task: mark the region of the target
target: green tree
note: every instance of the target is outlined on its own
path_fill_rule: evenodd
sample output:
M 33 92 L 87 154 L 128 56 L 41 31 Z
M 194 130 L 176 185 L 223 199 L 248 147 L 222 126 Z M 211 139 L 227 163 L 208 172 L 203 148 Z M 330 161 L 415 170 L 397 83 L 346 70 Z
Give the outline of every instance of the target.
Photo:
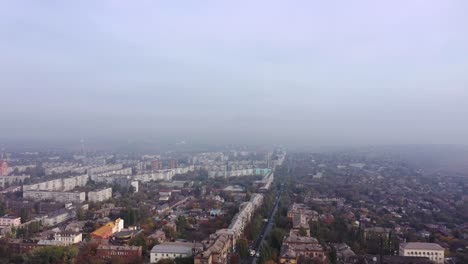
M 236 250 L 241 258 L 245 258 L 249 256 L 249 252 L 248 243 L 246 239 L 240 238 L 242 239 L 238 239 L 236 243 Z
M 179 257 L 174 259 L 175 264 L 193 264 L 194 262 L 194 258 L 192 257 Z
M 42 247 L 37 249 L 32 252 L 30 257 L 28 263 L 36 264 L 72 264 L 74 259 L 78 253 L 78 248 L 74 247 L 47 246 L 49 247 Z
M 137 236 L 132 238 L 129 243 L 132 246 L 141 246 L 142 248 L 142 253 L 143 255 L 147 255 L 148 251 L 147 243 L 146 238 L 144 235 L 145 234 L 140 234 Z
M 21 208 L 20 212 L 21 222 L 22 223 L 24 223 L 28 221 L 29 219 L 29 211 L 25 208 Z
M 307 230 L 303 227 L 301 227 L 299 231 L 299 235 L 302 236 L 307 236 L 308 235 Z
M 332 264 L 336 264 L 337 262 L 337 253 L 335 248 L 333 247 L 332 246 L 329 254 L 330 262 Z
M 283 239 L 285 235 L 285 231 L 282 229 L 275 227 L 270 233 L 268 237 L 268 241 L 270 246 L 275 249 L 279 251 L 281 247 Z

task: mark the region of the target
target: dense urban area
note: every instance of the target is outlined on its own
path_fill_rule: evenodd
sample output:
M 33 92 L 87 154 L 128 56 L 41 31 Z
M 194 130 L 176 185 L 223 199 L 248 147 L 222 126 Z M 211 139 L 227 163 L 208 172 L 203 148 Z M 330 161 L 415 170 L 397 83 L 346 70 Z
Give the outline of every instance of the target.
M 275 150 L 227 147 L 214 152 L 174 151 L 155 154 L 127 153 L 104 153 L 82 149 L 74 152 L 58 151 L 30 152 L 3 151 L 0 161 L 0 263 L 90 263 L 235 264 L 266 263 L 270 264 L 337 263 L 468 263 L 468 178 L 464 175 L 428 171 L 395 156 L 381 154 L 371 150 L 309 153 L 291 152 L 279 148 Z

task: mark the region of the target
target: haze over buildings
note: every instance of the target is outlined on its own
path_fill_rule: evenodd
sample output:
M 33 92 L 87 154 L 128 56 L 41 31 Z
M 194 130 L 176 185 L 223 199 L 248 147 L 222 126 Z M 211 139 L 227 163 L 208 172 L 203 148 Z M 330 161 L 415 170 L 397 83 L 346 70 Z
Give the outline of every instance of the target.
M 109 1 L 102 2 L 88 1 L 69 2 L 5 1 L 0 4 L 0 86 L 2 110 L 0 114 L 0 141 L 77 142 L 82 138 L 123 141 L 154 139 L 171 142 L 186 139 L 190 142 L 206 143 L 315 144 L 337 145 L 348 144 L 465 143 L 468 127 L 466 122 L 468 90 L 468 20 L 465 1 L 393 1 L 385 3 L 372 1 L 334 2 L 235 1 L 230 3 L 214 1 L 175 3 L 170 1 L 121 2 Z

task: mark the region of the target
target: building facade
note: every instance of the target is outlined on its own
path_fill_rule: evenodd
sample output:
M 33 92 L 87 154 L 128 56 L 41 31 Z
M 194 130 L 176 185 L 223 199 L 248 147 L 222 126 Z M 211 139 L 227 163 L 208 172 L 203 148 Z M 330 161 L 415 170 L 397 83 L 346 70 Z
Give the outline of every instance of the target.
M 40 200 L 52 200 L 65 203 L 79 203 L 84 202 L 86 197 L 86 193 L 84 192 L 70 192 L 48 191 L 23 191 L 23 198 L 28 199 L 39 201 Z
M 105 189 L 94 191 L 92 191 L 88 192 L 88 201 L 93 202 L 100 202 L 105 201 L 111 198 L 112 196 L 112 188 L 105 188 Z
M 171 259 L 189 257 L 193 256 L 195 252 L 201 251 L 202 247 L 201 243 L 177 242 L 164 242 L 154 246 L 151 251 L 150 256 L 150 263 L 156 263 L 162 259 Z
M 82 240 L 82 233 L 80 232 L 67 231 L 63 231 L 63 232 L 56 233 L 54 236 L 54 240 L 60 242 L 64 243 L 66 245 L 70 245 L 80 243 Z
M 123 262 L 128 263 L 135 263 L 142 258 L 142 246 L 122 246 L 106 245 L 100 244 L 97 249 L 97 256 L 104 260 L 108 260 L 117 259 Z
M 439 245 L 435 243 L 412 242 L 408 243 L 404 243 L 400 245 L 399 252 L 399 256 L 420 257 L 424 257 L 428 258 L 436 263 L 444 263 L 444 249 Z
M 0 226 L 3 227 L 15 227 L 20 225 L 21 223 L 21 219 L 22 218 L 13 216 L 5 215 L 6 216 L 0 217 Z

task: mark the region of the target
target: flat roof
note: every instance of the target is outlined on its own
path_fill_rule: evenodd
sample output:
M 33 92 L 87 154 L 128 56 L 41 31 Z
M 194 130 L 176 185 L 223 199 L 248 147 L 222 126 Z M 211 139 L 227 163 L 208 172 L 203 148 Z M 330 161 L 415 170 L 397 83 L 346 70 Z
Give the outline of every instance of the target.
M 152 248 L 151 253 L 168 253 L 187 254 L 191 254 L 193 249 L 196 245 L 195 243 L 185 242 L 165 242 L 160 244 L 156 245 Z
M 402 248 L 408 250 L 408 249 L 419 250 L 445 250 L 439 244 L 433 243 L 415 242 L 409 242 L 402 245 Z

